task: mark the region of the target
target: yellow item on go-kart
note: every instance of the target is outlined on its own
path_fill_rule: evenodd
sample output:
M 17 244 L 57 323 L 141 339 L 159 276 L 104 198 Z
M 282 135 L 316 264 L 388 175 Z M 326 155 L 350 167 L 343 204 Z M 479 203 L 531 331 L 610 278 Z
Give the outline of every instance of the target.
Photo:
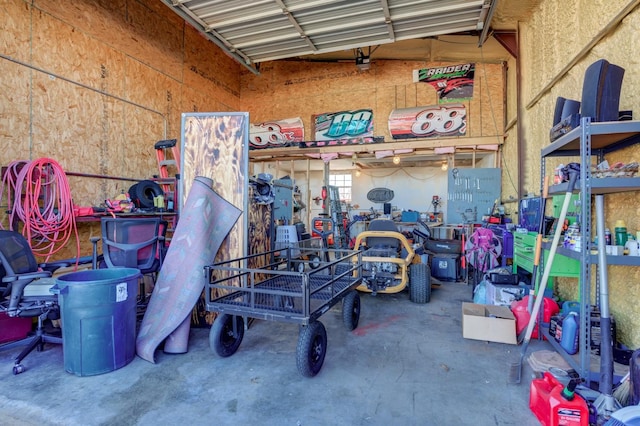
M 402 233 L 398 231 L 394 222 L 387 219 L 375 219 L 369 225 L 368 230 L 361 233 L 356 237 L 354 250 L 364 250 L 362 256 L 363 272 L 362 283 L 357 290 L 374 294 L 381 293 L 398 293 L 409 287 L 411 301 L 418 303 L 426 303 L 430 300 L 431 290 L 431 279 L 429 266 L 421 261 L 421 257 L 416 254 L 413 246 Z

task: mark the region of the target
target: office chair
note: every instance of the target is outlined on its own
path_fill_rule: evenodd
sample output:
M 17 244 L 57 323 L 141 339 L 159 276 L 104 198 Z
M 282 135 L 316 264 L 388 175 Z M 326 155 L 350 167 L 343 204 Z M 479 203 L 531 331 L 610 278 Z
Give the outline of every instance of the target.
M 102 257 L 97 256 L 97 239 L 92 239 L 94 246 L 94 267 L 107 268 L 122 267 L 135 268 L 139 269 L 142 275 L 150 276 L 155 286 L 157 274 L 160 270 L 166 250 L 165 239 L 168 223 L 158 217 L 140 218 L 106 217 L 101 219 Z M 139 308 L 144 309 L 148 300 L 144 281 L 141 277 L 138 299 Z
M 69 266 L 76 262 L 67 260 L 45 264 L 38 264 L 26 239 L 19 232 L 0 230 L 0 310 L 10 317 L 38 317 L 38 323 L 34 335 L 21 340 L 0 345 L 0 350 L 11 348 L 16 346 L 27 345 L 14 360 L 13 374 L 22 373 L 25 369 L 21 363 L 24 358 L 35 349 L 42 351 L 45 343 L 62 344 L 62 337 L 45 333 L 43 325 L 44 321 L 58 319 L 60 311 L 56 296 L 48 290 L 56 283 L 51 277 L 54 270 L 64 266 Z

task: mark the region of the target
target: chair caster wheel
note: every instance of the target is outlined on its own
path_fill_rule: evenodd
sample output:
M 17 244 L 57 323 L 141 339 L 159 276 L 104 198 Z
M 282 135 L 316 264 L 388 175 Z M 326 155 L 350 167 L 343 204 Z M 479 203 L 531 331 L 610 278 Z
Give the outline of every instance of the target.
M 17 364 L 13 366 L 13 374 L 16 375 L 17 375 L 24 372 L 25 370 L 24 366 L 21 364 Z

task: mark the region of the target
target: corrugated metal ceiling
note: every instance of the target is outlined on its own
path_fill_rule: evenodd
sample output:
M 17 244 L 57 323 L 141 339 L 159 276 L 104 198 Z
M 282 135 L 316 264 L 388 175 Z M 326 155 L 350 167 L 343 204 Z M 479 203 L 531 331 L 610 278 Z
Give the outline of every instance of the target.
M 255 73 L 255 65 L 261 62 L 368 47 L 372 47 L 397 41 L 477 31 L 482 42 L 497 0 L 161 0 L 210 39 Z

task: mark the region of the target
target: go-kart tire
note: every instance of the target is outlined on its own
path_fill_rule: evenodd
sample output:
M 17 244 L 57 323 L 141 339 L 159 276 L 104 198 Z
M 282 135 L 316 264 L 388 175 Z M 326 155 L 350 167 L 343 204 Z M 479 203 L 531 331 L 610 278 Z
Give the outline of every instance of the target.
M 342 314 L 343 312 L 343 321 L 345 326 L 348 331 L 351 331 L 358 327 L 360 312 L 360 297 L 357 291 L 351 289 L 346 295 L 343 299 Z
M 234 354 L 237 350 L 242 341 L 244 333 L 244 321 L 242 317 L 228 314 L 220 314 L 214 321 L 210 330 L 209 341 L 211 350 L 221 357 L 228 357 Z M 235 323 L 235 331 L 234 328 L 234 321 Z
M 137 206 L 141 208 L 154 208 L 154 198 L 161 195 L 165 195 L 160 185 L 153 181 L 149 180 L 144 180 L 132 185 L 129 189 L 129 194 L 130 198 L 134 203 Z
M 327 339 L 326 330 L 323 324 L 318 321 L 313 321 L 306 326 L 300 326 L 299 336 L 296 353 L 296 362 L 299 373 L 306 377 L 312 377 L 316 375 L 322 367 L 326 353 L 327 345 Z
M 418 263 L 410 266 L 410 278 L 409 282 L 410 296 L 410 300 L 415 303 L 423 304 L 430 302 L 431 292 L 431 280 L 430 269 L 427 264 Z

